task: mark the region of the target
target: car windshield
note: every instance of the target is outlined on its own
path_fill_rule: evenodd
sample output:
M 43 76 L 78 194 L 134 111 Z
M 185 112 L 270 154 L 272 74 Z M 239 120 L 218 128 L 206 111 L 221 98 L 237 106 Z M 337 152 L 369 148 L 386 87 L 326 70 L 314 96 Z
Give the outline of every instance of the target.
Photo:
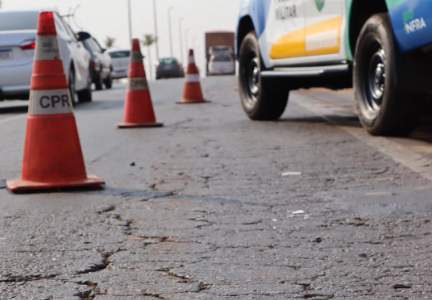
M 118 51 L 114 52 L 110 52 L 109 54 L 111 57 L 112 58 L 125 58 L 130 56 L 130 51 Z
M 37 23 L 39 14 L 36 12 L 0 12 L 0 31 L 6 31 L 29 30 L 37 30 Z
M 172 65 L 177 64 L 177 60 L 174 58 L 168 58 L 164 59 L 160 59 L 159 62 L 160 65 Z
M 217 55 L 216 57 L 215 55 L 214 61 L 217 62 L 227 62 L 231 61 L 231 57 L 228 55 Z

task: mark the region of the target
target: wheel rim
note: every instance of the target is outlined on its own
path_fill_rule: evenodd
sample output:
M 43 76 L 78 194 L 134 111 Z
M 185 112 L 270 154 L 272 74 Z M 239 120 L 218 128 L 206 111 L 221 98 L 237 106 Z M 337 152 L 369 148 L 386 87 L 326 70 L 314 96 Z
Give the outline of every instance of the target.
M 386 69 L 386 55 L 384 50 L 378 42 L 377 42 L 372 45 L 371 51 L 371 55 L 369 57 L 369 62 L 366 74 L 367 78 L 366 82 L 366 89 L 367 93 L 366 98 L 365 105 L 368 111 L 373 114 L 377 114 L 380 110 L 382 105 L 385 91 Z
M 255 106 L 259 92 L 260 74 L 259 59 L 256 57 L 252 59 L 246 67 L 246 76 L 247 90 L 248 96 L 249 94 L 248 100 L 245 104 L 250 108 L 252 108 Z

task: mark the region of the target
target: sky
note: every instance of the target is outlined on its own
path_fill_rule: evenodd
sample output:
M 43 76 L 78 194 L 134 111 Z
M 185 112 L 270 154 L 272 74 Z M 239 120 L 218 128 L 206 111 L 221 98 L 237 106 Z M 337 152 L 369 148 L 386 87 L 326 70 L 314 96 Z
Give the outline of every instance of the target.
M 172 26 L 174 57 L 180 57 L 180 36 L 179 19 L 184 18 L 182 23 L 184 40 L 188 29 L 188 44 L 191 48 L 194 43 L 198 62 L 202 69 L 204 62 L 204 35 L 206 31 L 221 30 L 235 31 L 241 0 L 156 0 L 158 24 L 159 53 L 161 58 L 170 55 L 168 23 L 168 8 L 172 5 Z M 97 38 L 103 47 L 107 35 L 116 39 L 115 48 L 128 48 L 129 42 L 128 11 L 127 0 L 15 0 L 1 0 L 3 9 L 24 9 L 57 8 L 62 15 L 68 14 L 70 10 L 78 6 L 75 18 L 77 25 Z M 153 0 L 131 0 L 132 14 L 132 27 L 133 37 L 142 39 L 144 34 L 154 34 Z M 156 53 L 154 46 L 151 53 L 154 61 Z M 143 53 L 147 56 L 147 50 L 143 48 Z M 81 29 L 74 25 L 73 30 Z

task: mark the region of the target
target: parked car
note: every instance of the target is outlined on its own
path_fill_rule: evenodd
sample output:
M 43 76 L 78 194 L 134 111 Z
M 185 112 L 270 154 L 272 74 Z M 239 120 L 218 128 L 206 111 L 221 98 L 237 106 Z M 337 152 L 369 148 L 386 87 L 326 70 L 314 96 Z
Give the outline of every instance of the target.
M 109 50 L 108 53 L 112 59 L 112 64 L 113 68 L 112 73 L 112 78 L 114 79 L 118 79 L 127 78 L 128 74 L 129 67 L 130 61 L 130 50 Z
M 91 56 L 91 60 L 90 64 L 92 72 L 92 80 L 95 85 L 96 90 L 102 90 L 104 84 L 107 89 L 111 89 L 112 85 L 112 60 L 106 49 L 102 48 L 96 39 L 87 32 L 78 32 L 79 39 L 83 41 L 84 45 L 89 52 Z
M 360 121 L 364 128 L 373 135 L 397 135 L 406 134 L 414 128 L 419 119 L 425 101 L 432 88 L 432 1 L 418 0 L 378 0 L 374 1 L 354 0 L 301 0 L 291 1 L 243 0 L 240 13 L 236 38 L 240 70 L 239 74 L 240 92 L 243 107 L 247 115 L 253 120 L 276 120 L 283 114 L 288 100 L 289 92 L 300 88 L 327 87 L 338 89 L 353 87 Z
M 228 53 L 218 53 L 220 54 L 215 54 L 211 56 L 209 65 L 209 69 L 210 75 L 230 75 L 235 74 L 235 62 L 233 56 Z
M 156 66 L 156 79 L 169 78 L 173 78 L 184 77 L 185 75 L 183 68 L 183 67 L 176 58 L 171 57 L 169 58 L 165 58 L 159 59 L 159 60 Z
M 7 99 L 20 99 L 27 100 L 29 96 L 31 77 L 33 69 L 34 55 L 36 45 L 37 27 L 39 11 L 35 10 L 14 10 L 6 11 L 4 10 L 0 12 L 0 100 Z M 72 100 L 75 102 L 76 94 L 80 102 L 92 101 L 92 92 L 91 87 L 92 81 L 90 69 L 90 54 L 68 25 L 55 11 L 54 13 L 56 26 L 60 50 L 63 62 L 65 72 L 68 77 Z

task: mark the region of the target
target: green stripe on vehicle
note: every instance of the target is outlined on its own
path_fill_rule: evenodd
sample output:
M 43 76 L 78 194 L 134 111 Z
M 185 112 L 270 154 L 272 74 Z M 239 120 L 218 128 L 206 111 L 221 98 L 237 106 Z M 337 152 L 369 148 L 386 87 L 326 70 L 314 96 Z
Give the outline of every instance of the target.
M 355 0 L 347 0 L 347 22 L 348 26 L 347 31 L 347 39 L 346 43 L 348 50 L 347 48 L 348 59 L 351 61 L 353 61 L 353 52 L 351 48 L 350 37 L 350 30 L 349 30 L 351 22 L 351 13 L 353 2 Z
M 352 61 L 353 61 L 354 57 L 353 53 L 354 53 L 353 49 L 351 49 L 350 36 L 350 30 L 349 30 L 351 22 L 351 17 L 352 7 L 354 0 L 347 0 L 347 15 L 348 27 L 347 42 L 346 40 L 348 59 Z M 385 0 L 388 8 L 390 10 L 397 6 L 409 1 L 410 0 Z
M 392 9 L 397 6 L 410 0 L 386 0 L 387 5 L 389 10 Z

